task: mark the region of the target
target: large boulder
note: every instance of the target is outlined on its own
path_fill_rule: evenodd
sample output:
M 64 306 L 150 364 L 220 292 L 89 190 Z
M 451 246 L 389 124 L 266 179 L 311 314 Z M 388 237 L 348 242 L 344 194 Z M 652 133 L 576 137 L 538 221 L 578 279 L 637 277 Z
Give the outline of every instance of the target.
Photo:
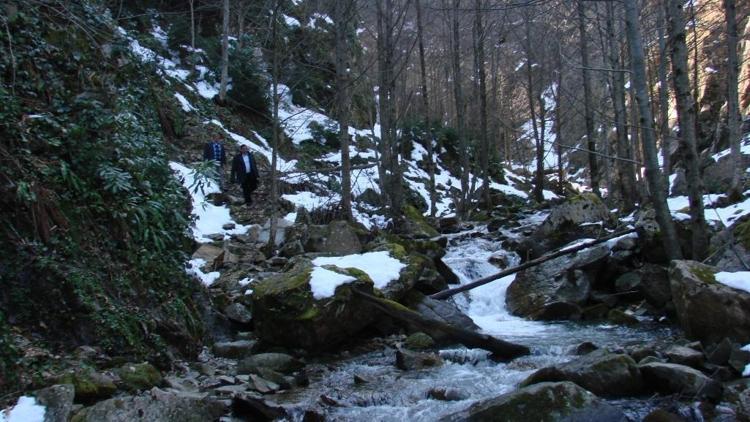
M 226 406 L 219 401 L 179 394 L 165 392 L 155 388 L 146 395 L 118 397 L 100 402 L 93 406 L 85 408 L 73 416 L 73 421 L 80 422 L 91 422 L 108 421 L 112 422 L 151 421 L 171 421 L 194 422 L 213 421 L 224 415 L 227 410 Z
M 245 358 L 238 363 L 237 370 L 239 374 L 248 373 L 258 373 L 265 369 L 281 373 L 291 373 L 303 368 L 304 364 L 299 360 L 289 355 L 282 353 L 262 353 Z
M 304 250 L 308 252 L 320 252 L 335 255 L 346 255 L 362 252 L 363 244 L 369 236 L 369 232 L 361 224 L 344 221 L 333 221 L 326 226 L 312 225 L 302 225 L 298 224 L 292 227 L 292 232 L 289 237 L 288 242 L 298 241 L 304 246 Z
M 718 382 L 712 379 L 695 369 L 683 365 L 668 363 L 653 362 L 639 365 L 645 384 L 655 391 L 667 394 L 680 394 L 692 398 L 705 398 L 713 401 L 717 401 L 721 398 L 722 392 L 722 385 Z
M 531 385 L 491 399 L 481 401 L 462 411 L 443 417 L 441 421 L 486 421 L 521 422 L 532 421 L 549 422 L 566 421 L 611 422 L 626 421 L 625 415 L 619 410 L 598 397 L 575 384 L 570 382 L 561 382 L 557 383 L 542 383 Z
M 261 341 L 267 344 L 318 351 L 329 350 L 357 333 L 376 319 L 377 315 L 371 311 L 367 303 L 362 301 L 351 289 L 356 289 L 369 294 L 373 294 L 373 282 L 364 272 L 354 269 L 341 269 L 328 266 L 328 270 L 354 279 L 337 287 L 331 297 L 315 298 L 310 284 L 313 267 L 309 261 L 301 261 L 288 272 L 273 276 L 254 284 L 252 296 L 253 306 L 253 320 L 256 333 Z
M 717 343 L 726 337 L 736 342 L 744 344 L 750 343 L 750 293 L 735 289 L 717 282 L 714 275 L 717 269 L 694 261 L 680 260 L 674 260 L 671 265 L 669 273 L 672 296 L 678 320 L 687 337 L 707 343 Z
M 541 320 L 568 319 L 581 315 L 579 306 L 587 302 L 591 292 L 593 279 L 590 273 L 603 264 L 609 254 L 609 249 L 606 244 L 601 244 L 576 253 L 559 257 L 518 273 L 506 292 L 506 303 L 510 312 L 515 315 Z
M 39 404 L 45 407 L 44 422 L 67 422 L 73 409 L 75 390 L 73 385 L 69 384 L 58 384 L 34 392 L 33 394 Z
M 550 249 L 561 246 L 575 240 L 585 238 L 598 237 L 601 232 L 603 226 L 609 226 L 612 221 L 612 217 L 606 205 L 594 193 L 584 193 L 569 198 L 561 204 L 553 208 L 550 214 L 531 236 L 533 255 L 537 255 L 545 249 Z
M 615 397 L 629 396 L 639 394 L 643 388 L 643 384 L 640 372 L 636 363 L 630 356 L 623 354 L 614 354 L 602 349 L 599 349 L 566 363 L 538 370 L 520 384 L 524 386 L 545 382 L 570 381 L 600 396 Z

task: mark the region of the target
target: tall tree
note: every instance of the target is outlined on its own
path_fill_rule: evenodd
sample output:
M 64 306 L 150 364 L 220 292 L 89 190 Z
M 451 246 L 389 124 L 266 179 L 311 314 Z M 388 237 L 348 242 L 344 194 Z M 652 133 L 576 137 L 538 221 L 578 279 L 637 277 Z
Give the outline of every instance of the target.
M 458 212 L 460 216 L 465 216 L 468 211 L 469 189 L 469 169 L 470 171 L 468 144 L 467 136 L 464 132 L 464 124 L 465 104 L 463 96 L 460 45 L 460 0 L 453 0 L 453 4 L 451 18 L 452 33 L 451 38 L 451 53 L 453 73 L 453 84 L 456 118 L 456 128 L 459 140 L 461 171 L 460 177 L 461 183 L 461 197 L 459 201 Z
M 427 69 L 425 57 L 424 36 L 424 29 L 422 17 L 422 9 L 420 0 L 415 0 L 417 24 L 418 44 L 420 67 L 421 94 L 423 105 L 425 131 L 427 138 L 428 164 L 430 207 L 430 213 L 431 217 L 435 217 L 436 213 L 436 196 L 434 152 L 434 137 L 430 120 L 430 114 L 427 84 Z
M 480 166 L 483 183 L 482 189 L 484 198 L 485 207 L 489 211 L 492 207 L 490 191 L 489 156 L 490 155 L 487 116 L 487 96 L 485 62 L 485 29 L 482 20 L 482 0 L 475 0 L 475 71 L 478 80 L 480 125 Z
M 226 96 L 228 80 L 228 50 L 229 28 L 230 13 L 229 0 L 223 0 L 222 40 L 221 61 L 221 75 L 219 97 L 220 102 L 224 103 Z
M 578 25 L 580 41 L 580 52 L 581 52 L 584 92 L 584 112 L 587 140 L 587 144 L 591 186 L 593 191 L 597 196 L 601 196 L 599 185 L 600 183 L 600 178 L 596 153 L 596 139 L 594 129 L 593 111 L 592 107 L 589 57 L 588 50 L 588 42 L 586 34 L 586 19 L 585 8 L 582 0 L 578 0 L 577 4 L 578 14 Z
M 688 74 L 688 50 L 686 42 L 685 21 L 683 10 L 684 2 L 680 0 L 667 0 L 668 31 L 670 36 L 672 72 L 672 79 L 675 97 L 679 128 L 681 155 L 684 163 L 690 208 L 692 239 L 691 246 L 693 259 L 701 260 L 706 257 L 708 246 L 708 228 L 705 220 L 703 200 L 703 182 L 700 172 L 696 138 L 696 102 L 691 92 Z
M 618 34 L 622 32 L 615 30 L 615 3 L 609 1 L 606 5 L 606 24 L 608 43 L 609 63 L 612 70 L 610 78 L 610 93 L 612 98 L 616 137 L 616 150 L 618 158 L 617 165 L 622 199 L 621 208 L 626 213 L 633 209 L 637 201 L 636 182 L 633 166 L 630 161 L 628 144 L 629 144 L 626 119 L 625 82 L 625 74 L 621 57 L 620 40 Z
M 279 89 L 279 83 L 281 68 L 281 59 L 280 55 L 281 45 L 281 38 L 279 34 L 279 17 L 281 6 L 281 0 L 274 0 L 274 5 L 271 26 L 272 47 L 271 56 L 271 71 L 272 105 L 273 110 L 272 123 L 272 139 L 271 180 L 271 193 L 270 206 L 271 210 L 269 224 L 269 238 L 267 248 L 269 252 L 274 252 L 276 247 L 277 215 L 278 211 L 279 185 L 277 170 L 278 160 L 278 148 L 280 144 L 281 130 L 279 116 L 279 111 L 281 96 Z
M 741 139 L 740 132 L 740 117 L 738 101 L 738 73 L 739 67 L 737 49 L 738 32 L 737 27 L 735 0 L 724 0 L 723 3 L 725 12 L 726 28 L 728 66 L 727 73 L 727 112 L 729 137 L 733 170 L 729 192 L 729 197 L 733 199 L 737 199 L 741 198 L 743 189 L 742 182 L 742 174 L 744 173 L 740 148 Z
M 651 198 L 656 214 L 656 218 L 661 230 L 665 252 L 670 259 L 680 259 L 682 255 L 667 203 L 665 184 L 659 168 L 658 159 L 653 127 L 653 120 L 646 82 L 647 78 L 643 45 L 640 29 L 637 0 L 624 0 L 626 27 L 626 31 L 630 52 L 633 77 L 631 81 L 635 91 L 640 115 L 639 124 L 642 134 L 641 139 L 644 156 L 646 177 L 650 190 Z
M 533 194 L 534 200 L 541 203 L 544 199 L 543 193 L 544 187 L 544 158 L 545 154 L 544 135 L 544 106 L 541 102 L 542 95 L 537 93 L 540 89 L 536 86 L 534 78 L 534 68 L 536 64 L 536 57 L 532 40 L 531 19 L 530 13 L 525 13 L 524 20 L 525 37 L 524 44 L 524 51 L 526 58 L 526 88 L 533 134 L 535 145 L 536 169 L 535 173 Z M 541 127 L 537 117 L 537 102 L 540 103 Z
M 657 25 L 659 56 L 659 60 L 657 69 L 659 82 L 659 91 L 658 95 L 659 103 L 659 129 L 661 145 L 664 174 L 668 183 L 668 176 L 671 172 L 671 160 L 672 138 L 669 126 L 669 107 L 667 69 L 668 56 L 665 29 L 667 22 L 665 14 L 664 4 L 657 4 Z
M 349 69 L 350 50 L 348 38 L 350 34 L 351 23 L 355 7 L 355 0 L 333 0 L 333 7 L 334 11 L 333 17 L 335 32 L 335 59 L 336 81 L 336 113 L 339 125 L 339 138 L 342 158 L 341 177 L 341 208 L 344 218 L 352 219 L 351 198 L 351 184 L 350 153 L 349 148 L 350 144 L 349 127 L 351 100 Z

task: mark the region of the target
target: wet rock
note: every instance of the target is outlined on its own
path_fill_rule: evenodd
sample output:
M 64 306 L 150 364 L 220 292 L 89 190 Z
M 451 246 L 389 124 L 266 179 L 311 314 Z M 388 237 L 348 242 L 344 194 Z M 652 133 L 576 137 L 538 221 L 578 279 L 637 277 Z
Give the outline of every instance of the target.
M 727 403 L 732 407 L 736 414 L 736 420 L 741 421 L 746 421 L 750 420 L 750 378 L 745 378 L 734 381 L 724 384 L 725 388 L 723 397 L 723 401 Z
M 704 362 L 704 357 L 703 353 L 687 347 L 674 345 L 665 350 L 664 353 L 670 362 L 695 368 L 700 368 Z
M 733 347 L 728 360 L 729 365 L 739 373 L 742 373 L 745 367 L 750 364 L 750 351 L 743 350 L 738 347 Z
M 313 269 L 309 261 L 302 260 L 289 271 L 262 280 L 254 284 L 252 296 L 253 319 L 256 335 L 265 344 L 304 349 L 319 352 L 332 349 L 342 342 L 350 340 L 353 336 L 377 319 L 377 314 L 371 311 L 369 305 L 351 290 L 356 289 L 364 293 L 373 294 L 373 283 L 364 272 L 354 269 L 341 269 L 334 267 L 328 267 L 332 271 L 355 279 L 351 282 L 340 285 L 336 289 L 333 296 L 315 299 L 310 286 L 311 276 Z
M 423 317 L 466 329 L 478 332 L 479 328 L 472 319 L 459 310 L 452 301 L 438 300 L 434 299 L 417 292 L 411 292 L 405 299 L 404 303 Z M 442 339 L 432 337 L 439 343 Z
M 715 345 L 707 354 L 707 362 L 718 365 L 723 365 L 727 364 L 730 358 L 733 348 L 732 342 L 728 338 L 724 338 L 721 342 Z
M 100 402 L 93 406 L 83 409 L 72 418 L 77 422 L 98 422 L 102 421 L 119 422 L 129 422 L 138 420 L 149 421 L 166 421 L 199 422 L 215 420 L 226 413 L 226 406 L 219 401 L 208 399 L 199 399 L 174 393 L 169 393 L 158 389 L 154 389 L 148 394 L 140 396 L 128 396 L 115 398 Z
M 544 382 L 570 381 L 598 395 L 614 397 L 619 397 L 639 394 L 643 388 L 643 381 L 636 362 L 629 355 L 619 354 L 613 354 L 600 349 L 580 357 L 570 362 L 538 370 L 521 383 L 521 387 Z
M 225 223 L 222 227 L 222 229 L 227 230 L 232 230 L 236 227 L 235 223 Z
M 667 411 L 663 409 L 656 409 L 649 413 L 643 420 L 643 422 L 684 422 L 685 419 L 673 413 Z
M 407 337 L 403 345 L 408 349 L 413 350 L 422 350 L 431 348 L 435 345 L 435 341 L 430 336 L 425 333 L 421 332 L 416 332 Z
M 231 321 L 236 322 L 240 324 L 249 324 L 253 319 L 253 315 L 248 308 L 244 305 L 238 302 L 235 302 L 225 308 L 224 309 L 224 314 Z
M 588 354 L 595 351 L 599 349 L 600 348 L 593 343 L 591 342 L 584 342 L 580 344 L 574 349 L 574 354 L 579 356 Z
M 292 388 L 292 383 L 289 379 L 279 372 L 269 368 L 265 367 L 258 367 L 255 371 L 258 375 L 264 379 L 269 381 L 277 385 L 281 389 L 288 389 Z
M 71 384 L 59 384 L 36 391 L 32 394 L 36 399 L 39 404 L 45 407 L 44 422 L 67 422 L 69 419 L 74 406 L 73 402 L 75 394 L 75 387 Z
M 123 388 L 129 391 L 145 390 L 162 384 L 163 378 L 159 370 L 149 363 L 146 362 L 137 364 L 126 364 L 114 371 L 119 377 L 119 381 Z
M 254 374 L 250 374 L 249 383 L 252 389 L 262 394 L 268 394 L 276 392 L 280 389 L 279 385 Z
M 457 233 L 461 231 L 460 224 L 460 220 L 454 216 L 449 217 L 443 217 L 438 220 L 438 228 L 441 233 L 446 234 Z
M 716 402 L 721 398 L 722 392 L 722 388 L 721 384 L 694 369 L 687 366 L 669 363 L 658 363 L 657 362 L 644 364 L 639 366 L 645 382 L 648 387 L 656 391 L 667 394 L 680 394 L 692 398 L 705 398 Z
M 648 303 L 657 308 L 661 308 L 665 307 L 667 303 L 671 301 L 672 296 L 671 292 L 668 272 L 665 267 L 655 264 L 645 263 L 642 267 L 636 270 L 636 273 L 640 275 L 641 282 L 640 287 L 643 295 Z
M 619 293 L 633 293 L 633 295 L 627 297 L 631 298 L 633 296 L 637 297 L 641 289 L 641 284 L 642 280 L 640 275 L 635 272 L 628 272 L 618 277 L 615 281 L 615 290 Z
M 360 385 L 369 383 L 370 381 L 369 379 L 361 375 L 357 374 L 356 373 L 353 377 L 353 381 L 356 385 Z
M 468 394 L 458 389 L 454 388 L 440 388 L 436 387 L 429 390 L 427 394 L 428 397 L 435 400 L 446 401 L 456 401 L 465 400 L 469 398 Z
M 509 287 L 506 294 L 506 303 L 510 312 L 515 315 L 527 317 L 534 319 L 548 319 L 552 316 L 563 319 L 574 315 L 576 307 L 567 307 L 571 314 L 567 315 L 556 312 L 547 312 L 546 308 L 554 305 L 560 308 L 559 303 L 565 303 L 578 306 L 586 303 L 591 293 L 592 280 L 587 271 L 603 264 L 609 254 L 609 248 L 605 245 L 597 245 L 572 255 L 568 255 L 556 258 L 524 271 L 519 272 Z
M 581 314 L 582 319 L 587 320 L 598 320 L 606 318 L 606 317 L 610 310 L 610 306 L 604 303 L 599 303 L 582 309 Z
M 396 350 L 396 367 L 402 370 L 418 370 L 431 367 L 441 366 L 443 362 L 442 358 L 436 353 L 411 351 L 403 349 Z
M 557 421 L 625 422 L 625 415 L 618 409 L 573 383 L 569 382 L 542 383 L 524 387 L 506 394 L 487 400 L 480 401 L 463 411 L 446 416 L 440 421 L 496 421 L 500 422 Z
M 645 346 L 638 346 L 628 350 L 628 354 L 637 362 L 639 362 L 643 359 L 650 356 L 657 357 L 658 355 L 654 347 L 647 345 Z
M 107 375 L 89 370 L 82 369 L 74 372 L 66 373 L 58 379 L 58 383 L 63 384 L 73 384 L 75 393 L 75 402 L 87 404 L 111 397 L 117 389 L 113 378 Z
M 694 261 L 672 261 L 669 273 L 672 293 L 678 320 L 688 338 L 699 340 L 708 344 L 720 342 L 726 337 L 733 341 L 743 344 L 750 343 L 750 293 L 728 287 L 716 281 L 714 275 L 717 269 Z
M 607 318 L 611 323 L 619 325 L 638 325 L 639 323 L 638 319 L 631 315 L 621 310 L 617 309 L 613 309 L 608 312 Z
M 221 342 L 213 344 L 213 351 L 215 356 L 236 359 L 240 359 L 251 355 L 257 344 L 257 341 L 251 340 L 237 340 L 239 341 L 225 342 Z
M 235 416 L 252 421 L 270 421 L 282 419 L 289 417 L 286 410 L 282 407 L 266 400 L 260 395 L 256 393 L 246 393 L 234 396 L 232 402 L 232 411 Z
M 301 361 L 289 355 L 282 353 L 263 353 L 251 356 L 240 361 L 237 366 L 237 372 L 242 374 L 257 373 L 262 368 L 268 369 L 282 373 L 291 373 L 301 369 L 305 366 Z

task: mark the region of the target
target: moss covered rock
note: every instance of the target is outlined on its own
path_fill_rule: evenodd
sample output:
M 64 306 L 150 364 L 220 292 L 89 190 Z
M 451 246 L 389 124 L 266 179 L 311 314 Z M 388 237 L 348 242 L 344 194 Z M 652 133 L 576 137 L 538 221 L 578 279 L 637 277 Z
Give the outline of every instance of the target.
M 146 362 L 137 364 L 126 364 L 114 371 L 120 378 L 120 382 L 123 388 L 130 391 L 146 390 L 161 384 L 163 380 L 161 372 L 149 363 Z
M 678 320 L 687 337 L 707 343 L 718 343 L 726 337 L 736 342 L 743 344 L 750 342 L 750 293 L 735 289 L 717 282 L 714 275 L 718 269 L 694 261 L 680 260 L 674 260 L 671 265 L 669 273 L 671 292 Z
M 428 349 L 434 346 L 436 342 L 429 335 L 423 332 L 417 332 L 408 336 L 405 341 L 404 346 L 409 349 L 414 350 L 419 350 Z
M 263 343 L 294 348 L 302 348 L 315 352 L 329 350 L 357 333 L 373 321 L 376 316 L 369 308 L 370 307 L 351 291 L 355 289 L 373 295 L 373 283 L 365 273 L 360 270 L 326 267 L 331 271 L 352 277 L 353 281 L 338 286 L 332 297 L 314 298 L 310 283 L 313 266 L 309 261 L 301 261 L 287 272 L 264 280 L 254 285 L 252 297 L 255 329 L 257 335 Z
M 66 373 L 56 381 L 60 384 L 72 384 L 75 392 L 75 401 L 79 403 L 91 403 L 111 397 L 117 389 L 113 379 L 109 376 L 95 371 L 91 369 L 82 369 L 75 372 Z
M 620 410 L 607 403 L 593 394 L 570 382 L 548 383 L 546 382 L 525 387 L 503 395 L 476 403 L 466 410 L 444 417 L 440 421 L 492 421 L 515 422 L 538 421 L 542 422 L 565 421 L 598 421 L 605 422 L 626 421 L 625 417 Z
M 403 223 L 399 230 L 416 238 L 431 238 L 439 235 L 438 231 L 427 222 L 427 220 L 421 212 L 415 207 L 411 205 L 406 205 L 402 207 L 403 217 Z

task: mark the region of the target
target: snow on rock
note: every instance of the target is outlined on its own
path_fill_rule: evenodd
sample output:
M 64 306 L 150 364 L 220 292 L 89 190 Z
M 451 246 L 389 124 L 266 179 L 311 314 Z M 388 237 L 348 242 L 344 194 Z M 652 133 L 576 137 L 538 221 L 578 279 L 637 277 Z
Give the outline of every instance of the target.
M 312 271 L 310 281 L 310 285 L 314 298 L 319 300 L 333 296 L 337 287 L 339 286 L 356 280 L 356 278 L 351 276 L 345 275 L 320 267 L 315 267 Z
M 741 217 L 750 214 L 750 197 L 741 202 L 724 207 L 714 207 L 715 202 L 723 196 L 721 195 L 703 195 L 705 217 L 708 222 L 719 222 L 728 226 Z M 689 201 L 687 196 L 672 197 L 667 199 L 668 205 L 674 218 L 680 220 L 687 220 L 690 218 L 686 210 L 689 209 Z M 750 192 L 745 192 L 746 195 L 750 194 Z
M 193 214 L 196 218 L 194 227 L 192 228 L 194 238 L 199 242 L 210 242 L 211 240 L 208 236 L 214 234 L 222 234 L 226 236 L 233 234 L 243 234 L 247 232 L 248 226 L 241 225 L 234 222 L 231 217 L 229 209 L 224 206 L 217 206 L 212 204 L 205 199 L 208 194 L 221 192 L 215 183 L 210 181 L 201 188 L 196 187 L 195 172 L 189 168 L 181 164 L 174 162 L 170 162 L 170 168 L 177 173 L 184 187 L 189 190 L 191 195 L 192 209 Z M 233 223 L 236 228 L 228 230 L 223 228 L 224 224 Z
M 719 272 L 715 274 L 715 279 L 719 282 L 730 287 L 750 293 L 750 271 L 742 271 L 738 272 Z
M 45 414 L 46 410 L 44 406 L 39 405 L 34 397 L 22 396 L 18 400 L 16 405 L 1 412 L 0 413 L 0 422 L 43 422 L 45 419 Z
M 297 27 L 301 26 L 300 21 L 295 18 L 291 17 L 287 15 L 283 15 L 283 17 L 287 26 L 293 27 Z
M 186 272 L 190 275 L 192 275 L 199 279 L 203 285 L 208 286 L 212 285 L 215 280 L 219 278 L 220 273 L 216 271 L 205 273 L 201 269 L 206 263 L 206 261 L 202 259 L 195 259 L 188 261 L 186 267 Z
M 356 268 L 361 270 L 368 274 L 376 288 L 381 289 L 387 286 L 390 282 L 399 278 L 401 270 L 407 266 L 400 261 L 390 256 L 390 253 L 386 251 L 380 251 L 334 257 L 320 257 L 313 260 L 312 263 L 317 266 L 330 265 L 334 265 L 340 268 Z
M 179 93 L 175 93 L 174 95 L 180 104 L 183 111 L 188 112 L 195 111 L 195 109 L 185 97 Z

